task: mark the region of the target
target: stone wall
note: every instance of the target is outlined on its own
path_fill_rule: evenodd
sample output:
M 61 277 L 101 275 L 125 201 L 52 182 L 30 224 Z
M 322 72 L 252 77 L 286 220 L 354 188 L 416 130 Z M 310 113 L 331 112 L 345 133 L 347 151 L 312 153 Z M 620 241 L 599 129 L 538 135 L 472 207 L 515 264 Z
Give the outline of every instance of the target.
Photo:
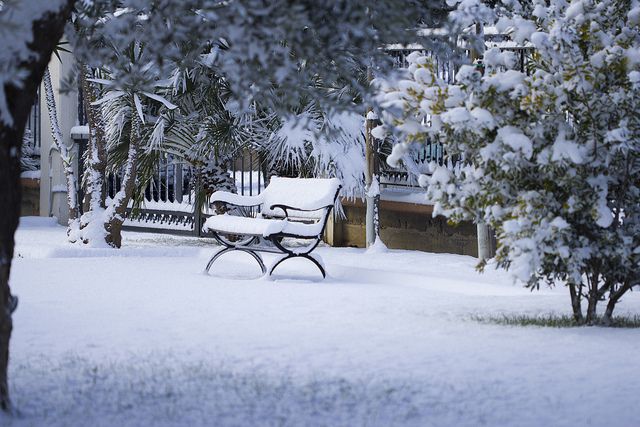
M 432 218 L 433 206 L 387 201 L 381 201 L 380 212 L 381 229 L 380 234 L 383 241 L 389 248 L 419 250 L 431 252 L 460 254 L 464 255 L 477 256 L 477 237 L 476 226 L 471 223 L 464 223 L 454 227 L 448 225 L 444 217 Z M 326 239 L 328 243 L 335 246 L 365 247 L 365 204 L 358 200 L 354 202 L 343 201 L 344 210 L 347 218 L 343 220 L 336 220 L 328 227 Z

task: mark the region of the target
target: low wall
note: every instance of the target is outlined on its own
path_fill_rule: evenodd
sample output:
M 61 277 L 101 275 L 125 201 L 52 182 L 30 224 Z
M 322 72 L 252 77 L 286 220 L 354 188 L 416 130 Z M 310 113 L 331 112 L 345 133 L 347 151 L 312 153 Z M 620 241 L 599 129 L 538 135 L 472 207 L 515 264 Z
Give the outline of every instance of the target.
M 460 254 L 464 255 L 477 256 L 477 233 L 476 226 L 471 223 L 463 223 L 454 227 L 448 225 L 445 217 L 432 218 L 433 206 L 389 201 L 380 201 L 380 234 L 383 241 L 389 248 L 419 250 L 431 252 Z M 346 220 L 336 220 L 328 227 L 326 239 L 329 244 L 337 246 L 365 247 L 365 204 L 357 199 L 355 202 L 343 200 L 343 205 L 346 216 Z
M 21 216 L 40 216 L 40 180 L 35 178 L 21 178 L 22 195 L 21 208 Z

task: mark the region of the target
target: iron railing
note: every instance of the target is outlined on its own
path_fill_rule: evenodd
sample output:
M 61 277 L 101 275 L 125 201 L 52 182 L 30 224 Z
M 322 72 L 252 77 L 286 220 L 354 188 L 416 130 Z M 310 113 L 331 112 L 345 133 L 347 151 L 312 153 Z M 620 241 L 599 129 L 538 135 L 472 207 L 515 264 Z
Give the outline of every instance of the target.
M 194 167 L 183 160 L 172 155 L 161 154 L 153 175 L 145 187 L 143 200 L 139 206 L 130 206 L 127 211 L 123 228 L 131 230 L 161 232 L 202 236 L 201 228 L 205 219 L 212 214 L 207 202 L 199 211 L 196 203 L 197 195 L 201 191 Z M 238 195 L 258 195 L 264 190 L 265 182 L 259 156 L 250 150 L 239 155 L 231 164 L 229 173 L 236 184 Z M 107 197 L 113 198 L 121 186 L 121 173 L 110 172 L 107 177 Z
M 41 110 L 40 91 L 38 88 L 37 94 L 26 124 L 25 129 L 29 131 L 31 137 L 29 143 L 33 151 L 33 156 L 40 158 L 40 149 L 42 136 L 41 121 Z

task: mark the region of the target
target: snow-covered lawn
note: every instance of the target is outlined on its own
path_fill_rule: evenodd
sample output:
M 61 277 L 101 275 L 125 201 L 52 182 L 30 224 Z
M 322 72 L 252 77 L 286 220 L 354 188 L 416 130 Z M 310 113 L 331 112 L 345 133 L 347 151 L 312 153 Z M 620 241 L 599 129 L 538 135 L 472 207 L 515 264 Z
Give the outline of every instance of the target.
M 12 288 L 21 300 L 14 318 L 10 375 L 13 400 L 22 415 L 17 420 L 0 419 L 0 424 L 12 426 L 264 426 L 478 426 L 639 426 L 640 329 L 506 327 L 472 321 L 473 315 L 567 313 L 570 301 L 565 289 L 532 292 L 510 283 L 504 274 L 493 270 L 478 276 L 472 257 L 404 251 L 370 254 L 358 249 L 318 248 L 331 277 L 321 282 L 313 266 L 300 259 L 283 264 L 273 280 L 255 279 L 260 269 L 244 254 L 228 254 L 213 268 L 214 277 L 201 274 L 208 258 L 217 247 L 202 239 L 127 233 L 122 250 L 91 249 L 65 244 L 65 230 L 46 219 L 25 218 L 17 234 L 17 252 L 12 273 Z M 633 292 L 619 307 L 619 313 L 640 313 L 640 296 Z

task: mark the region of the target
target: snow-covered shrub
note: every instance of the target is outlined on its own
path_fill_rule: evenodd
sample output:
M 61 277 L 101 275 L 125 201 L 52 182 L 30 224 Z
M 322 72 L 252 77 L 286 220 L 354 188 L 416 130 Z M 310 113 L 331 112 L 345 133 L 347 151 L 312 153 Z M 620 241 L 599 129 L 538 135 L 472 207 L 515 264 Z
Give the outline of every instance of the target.
M 496 262 L 530 287 L 538 287 L 541 282 L 566 284 L 570 290 L 575 319 L 595 323 L 597 301 L 608 299 L 604 320 L 609 323 L 616 304 L 624 293 L 639 283 L 640 239 L 640 8 L 639 1 L 594 0 L 552 1 L 536 0 L 527 14 L 519 6 L 497 12 L 497 29 L 512 32 L 512 39 L 535 47 L 529 74 L 517 69 L 513 53 L 492 49 L 484 52 L 483 68 L 465 65 L 460 68 L 453 86 L 440 81 L 429 58 L 416 54 L 410 56 L 406 79 L 388 86 L 382 100 L 387 112 L 386 123 L 412 142 L 438 137 L 445 145 L 448 156 L 462 160 L 456 170 L 436 165 L 428 182 L 428 197 L 435 203 L 435 212 L 456 221 L 469 220 L 486 222 L 496 230 L 499 242 Z M 588 303 L 585 319 L 582 315 L 581 302 L 585 297 Z M 403 144 L 395 148 L 401 153 Z

